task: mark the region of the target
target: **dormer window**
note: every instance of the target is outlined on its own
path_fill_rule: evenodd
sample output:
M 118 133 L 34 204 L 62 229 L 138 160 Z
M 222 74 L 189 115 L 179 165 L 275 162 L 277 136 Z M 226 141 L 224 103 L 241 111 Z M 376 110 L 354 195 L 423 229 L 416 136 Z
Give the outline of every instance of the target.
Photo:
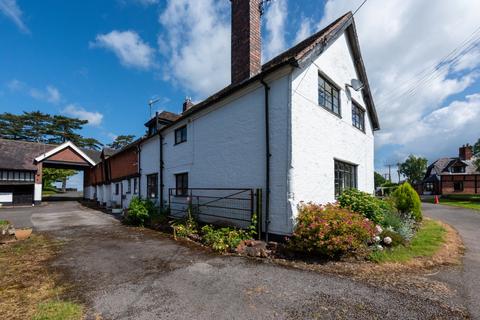
M 455 166 L 451 167 L 451 172 L 454 173 L 465 173 L 465 166 Z

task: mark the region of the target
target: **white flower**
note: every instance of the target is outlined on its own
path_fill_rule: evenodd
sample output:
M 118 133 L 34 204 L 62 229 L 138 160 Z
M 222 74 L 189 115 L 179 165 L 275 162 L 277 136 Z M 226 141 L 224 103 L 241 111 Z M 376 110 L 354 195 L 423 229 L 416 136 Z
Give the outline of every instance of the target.
M 392 239 L 391 238 L 387 236 L 387 238 L 386 236 L 383 240 L 384 243 L 388 245 L 392 243 Z
M 376 234 L 381 234 L 383 231 L 382 227 L 380 225 L 376 225 L 375 230 Z
M 389 226 L 388 228 L 387 226 L 387 230 L 393 232 L 395 232 L 394 228 L 391 226 Z
M 373 239 L 374 242 L 380 242 L 381 238 L 379 236 L 375 236 Z
M 383 249 L 384 248 L 380 245 L 377 245 L 376 248 L 377 250 L 382 251 Z

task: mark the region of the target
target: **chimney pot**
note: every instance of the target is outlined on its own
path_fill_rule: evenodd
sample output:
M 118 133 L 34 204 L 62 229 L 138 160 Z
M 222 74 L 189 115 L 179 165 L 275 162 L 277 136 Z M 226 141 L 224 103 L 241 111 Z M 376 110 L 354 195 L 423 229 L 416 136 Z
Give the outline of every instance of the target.
M 231 78 L 232 84 L 237 84 L 257 74 L 261 71 L 261 8 L 262 0 L 231 0 L 232 5 L 231 20 L 231 26 L 232 30 L 231 35 Z
M 473 147 L 468 144 L 467 145 L 463 145 L 463 146 L 459 148 L 459 158 L 462 160 L 471 160 L 473 156 Z
M 186 97 L 184 102 L 183 105 L 183 112 L 187 111 L 189 109 L 195 105 L 192 102 L 190 97 Z

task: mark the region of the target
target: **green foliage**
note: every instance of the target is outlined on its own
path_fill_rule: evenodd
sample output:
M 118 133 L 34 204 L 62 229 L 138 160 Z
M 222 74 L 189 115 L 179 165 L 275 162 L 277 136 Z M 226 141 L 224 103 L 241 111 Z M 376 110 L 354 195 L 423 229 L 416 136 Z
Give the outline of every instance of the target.
M 480 156 L 480 138 L 474 143 L 473 147 L 473 151 L 474 155 L 478 156 L 479 158 Z
M 380 173 L 374 172 L 374 182 L 375 188 L 382 186 L 387 181 Z
M 348 208 L 352 211 L 357 213 L 371 220 L 375 223 L 381 223 L 383 219 L 384 211 L 389 210 L 388 205 L 375 197 L 367 193 L 354 189 L 350 189 L 344 191 L 337 199 L 339 203 L 342 208 Z
M 416 184 L 422 181 L 425 176 L 426 171 L 428 162 L 427 158 L 419 157 L 415 157 L 414 155 L 410 155 L 405 162 L 401 163 L 399 169 L 400 173 L 407 177 L 408 181 L 413 184 Z
M 420 198 L 418 194 L 408 182 L 406 182 L 397 188 L 397 190 L 391 195 L 395 202 L 395 206 L 400 213 L 404 214 L 409 214 L 417 221 L 422 221 L 421 202 Z
M 134 142 L 133 141 L 135 137 L 134 135 L 120 135 L 115 138 L 115 139 L 111 144 L 107 144 L 107 146 L 113 149 L 120 149 L 126 146 L 132 142 Z
M 353 253 L 365 247 L 374 235 L 374 224 L 359 214 L 353 212 L 346 208 L 342 208 L 331 204 L 323 206 L 310 203 L 299 206 L 299 212 L 297 218 L 297 223 L 293 234 L 288 243 L 288 247 L 294 251 L 314 254 L 322 256 L 335 256 Z
M 243 230 L 231 227 L 225 227 L 216 229 L 209 225 L 205 225 L 201 230 L 202 236 L 202 242 L 207 245 L 212 247 L 216 251 L 224 252 L 227 251 L 232 251 L 239 245 L 241 241 L 251 239 L 254 237 L 250 232 Z
M 77 170 L 65 169 L 43 168 L 42 173 L 43 185 L 51 187 L 54 182 L 61 181 L 65 180 L 72 176 L 76 174 Z
M 9 221 L 5 220 L 1 220 L 0 218 L 0 226 L 6 226 L 10 224 Z
M 70 141 L 78 146 L 93 149 L 100 149 L 102 145 L 99 141 L 93 138 L 86 138 L 77 133 L 89 121 L 57 115 L 44 114 L 39 111 L 33 111 L 31 112 L 24 112 L 18 115 L 9 113 L 0 114 L 0 138 L 36 142 L 43 142 L 53 144 L 59 144 Z
M 417 225 L 416 221 L 413 219 L 409 218 L 406 218 L 402 219 L 402 224 L 396 229 L 394 230 L 399 234 L 400 234 L 405 241 L 409 241 L 414 237 Z
M 439 223 L 432 220 L 425 220 L 422 224 L 420 228 L 408 246 L 402 246 L 402 245 L 395 247 L 390 250 L 378 251 L 371 252 L 370 259 L 376 262 L 405 262 L 417 257 L 428 257 L 433 255 L 441 246 L 445 241 L 446 230 Z
M 39 304 L 38 309 L 34 316 L 31 318 L 34 320 L 79 320 L 83 318 L 83 307 L 77 304 L 71 302 L 55 301 L 52 301 Z
M 480 172 L 480 156 L 479 154 L 479 158 L 478 158 L 474 160 L 474 165 L 476 166 L 476 170 Z
M 383 220 L 381 225 L 386 228 L 390 227 L 394 229 L 395 230 L 397 230 L 402 226 L 403 222 L 401 217 L 393 210 L 391 211 L 386 211 L 384 215 Z
M 194 219 L 191 216 L 187 218 L 187 219 L 174 222 L 172 225 L 174 232 L 174 237 L 180 237 L 185 238 L 194 235 L 198 234 L 198 225 Z
M 137 197 L 133 197 L 131 201 L 128 210 L 128 214 L 126 218 L 126 222 L 131 225 L 144 226 L 147 221 L 148 221 L 149 217 L 155 214 L 156 210 L 155 206 L 153 202 L 149 200 L 144 200 Z

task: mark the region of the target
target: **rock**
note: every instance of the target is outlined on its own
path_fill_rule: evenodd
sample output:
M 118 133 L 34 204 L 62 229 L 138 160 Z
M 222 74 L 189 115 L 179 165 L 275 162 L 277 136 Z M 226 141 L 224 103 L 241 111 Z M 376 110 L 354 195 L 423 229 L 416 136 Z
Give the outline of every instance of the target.
M 262 241 L 252 240 L 244 240 L 237 246 L 236 251 L 239 254 L 245 255 L 253 257 L 268 257 L 271 252 L 270 250 L 267 250 L 267 245 L 266 243 Z

